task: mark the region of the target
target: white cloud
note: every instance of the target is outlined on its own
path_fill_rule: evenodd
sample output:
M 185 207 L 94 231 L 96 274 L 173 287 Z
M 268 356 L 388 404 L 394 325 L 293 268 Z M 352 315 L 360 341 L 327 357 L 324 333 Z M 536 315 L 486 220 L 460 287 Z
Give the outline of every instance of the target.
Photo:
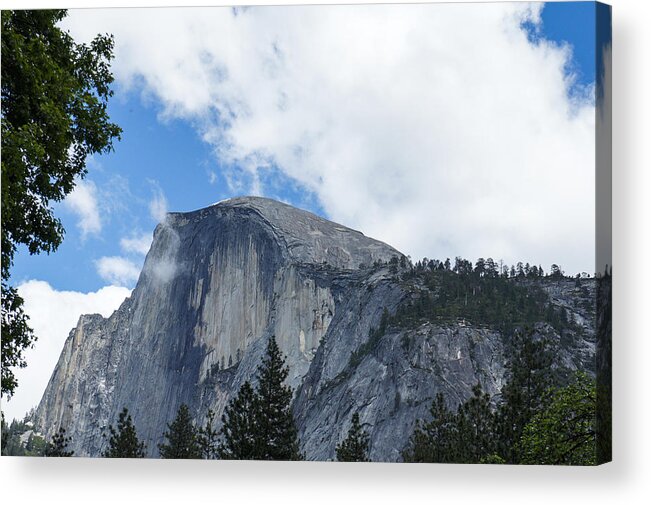
M 82 239 L 84 239 L 90 234 L 100 234 L 102 227 L 102 223 L 100 217 L 98 206 L 96 185 L 92 181 L 84 180 L 78 180 L 74 189 L 64 200 L 64 206 L 74 213 L 78 218 L 77 226 L 82 233 Z
M 123 251 L 129 253 L 134 253 L 142 255 L 146 255 L 150 248 L 153 238 L 152 233 L 144 233 L 140 234 L 135 234 L 128 237 L 124 237 L 120 239 L 120 246 Z
M 572 78 L 566 74 L 572 48 L 545 42 L 531 43 L 520 26 L 523 21 L 539 23 L 542 4 L 502 3 L 469 4 L 273 7 L 234 11 L 229 8 L 96 10 L 73 11 L 66 24 L 78 38 L 88 39 L 97 32 L 112 32 L 116 40 L 114 72 L 118 81 L 160 101 L 164 116 L 191 120 L 204 140 L 213 146 L 233 190 L 265 193 L 264 174 L 276 169 L 314 193 L 329 217 L 383 240 L 416 257 L 492 256 L 511 262 L 559 263 L 569 272 L 594 269 L 594 103 L 567 98 Z M 150 208 L 160 218 L 164 198 Z
M 133 285 L 140 275 L 140 268 L 135 263 L 128 259 L 120 256 L 105 256 L 95 261 L 97 271 L 101 278 L 115 286 Z
M 167 200 L 160 186 L 156 183 L 151 183 L 154 187 L 154 193 L 149 205 L 150 216 L 157 222 L 161 223 L 165 221 L 168 209 L 168 205 Z
M 104 287 L 95 292 L 85 293 L 70 291 L 56 291 L 45 281 L 31 280 L 18 285 L 18 292 L 24 299 L 24 310 L 30 318 L 30 325 L 38 339 L 34 347 L 24 352 L 28 367 L 15 370 L 19 385 L 12 399 L 7 402 L 3 401 L 2 409 L 8 419 L 17 418 L 21 419 L 28 410 L 38 404 L 56 364 L 65 341 L 71 329 L 75 327 L 81 314 L 98 313 L 105 317 L 109 317 L 132 291 L 123 287 L 110 286 Z

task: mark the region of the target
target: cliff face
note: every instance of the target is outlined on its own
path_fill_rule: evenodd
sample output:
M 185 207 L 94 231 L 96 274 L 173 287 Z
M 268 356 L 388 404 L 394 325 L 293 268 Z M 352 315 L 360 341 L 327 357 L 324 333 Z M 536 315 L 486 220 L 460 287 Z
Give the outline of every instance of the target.
M 333 459 L 335 447 L 348 429 L 352 412 L 357 411 L 371 438 L 371 459 L 397 461 L 417 418 L 425 416 L 434 395 L 441 390 L 452 402 L 464 400 L 477 380 L 492 394 L 499 392 L 503 381 L 505 357 L 503 339 L 498 332 L 464 323 L 441 325 L 426 323 L 412 329 L 390 329 L 380 338 L 369 342 L 370 330 L 378 326 L 385 310 L 392 315 L 410 293 L 388 265 L 369 268 L 375 263 L 403 257 L 400 252 L 363 234 L 278 202 L 261 198 L 238 198 L 191 213 L 173 214 L 155 230 L 154 240 L 133 295 L 107 320 L 98 315 L 82 316 L 68 338 L 36 414 L 36 420 L 48 437 L 64 425 L 72 438 L 75 455 L 99 456 L 107 443 L 103 435 L 123 407 L 127 407 L 150 456 L 158 456 L 157 445 L 181 403 L 187 403 L 200 424 L 210 407 L 219 415 L 244 381 L 253 379 L 268 337 L 274 334 L 290 368 L 289 385 L 296 390 L 294 406 L 303 451 L 309 459 Z M 589 304 L 594 298 L 592 281 L 585 281 L 583 291 L 577 293 L 572 280 L 545 284 L 551 302 L 569 312 L 586 330 L 580 335 L 558 335 L 550 326 L 541 323 L 536 330 L 562 342 L 560 356 L 567 368 L 589 368 L 594 359 L 594 319 Z

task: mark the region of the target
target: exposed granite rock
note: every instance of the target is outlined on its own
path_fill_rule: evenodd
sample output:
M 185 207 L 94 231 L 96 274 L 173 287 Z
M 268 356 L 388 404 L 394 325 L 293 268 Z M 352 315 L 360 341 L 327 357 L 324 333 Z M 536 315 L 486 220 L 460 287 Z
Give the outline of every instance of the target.
M 385 244 L 301 210 L 265 198 L 236 198 L 194 212 L 171 214 L 158 228 L 133 295 L 107 320 L 98 315 L 82 316 L 68 338 L 36 414 L 37 422 L 48 437 L 64 425 L 72 438 L 75 455 L 98 456 L 106 445 L 105 433 L 123 407 L 128 407 L 150 457 L 158 456 L 157 443 L 182 402 L 188 404 L 201 424 L 209 407 L 220 417 L 224 407 L 245 380 L 253 380 L 268 338 L 274 334 L 290 368 L 289 383 L 295 390 L 294 410 L 302 446 L 308 459 L 334 459 L 335 446 L 346 434 L 354 411 L 371 436 L 371 459 L 378 461 L 398 461 L 417 418 L 426 417 L 432 397 L 442 391 L 452 406 L 466 399 L 477 381 L 496 398 L 504 380 L 505 355 L 503 337 L 498 332 L 464 323 L 441 325 L 426 323 L 411 329 L 389 328 L 384 336 L 368 344 L 370 329 L 378 326 L 384 309 L 393 314 L 409 293 L 387 265 L 371 267 L 376 261 L 387 262 L 403 254 Z M 573 281 L 541 282 L 554 304 L 565 309 L 586 331 L 559 336 L 549 325 L 539 324 L 536 329 L 559 343 L 559 358 L 567 368 L 589 368 L 594 365 L 594 281 L 584 280 L 578 288 Z
M 365 289 L 356 291 L 362 299 L 351 296 L 344 305 L 336 307 L 338 316 L 331 323 L 325 342 L 321 345 L 295 400 L 295 413 L 304 450 L 309 459 L 320 460 L 334 459 L 336 443 L 345 438 L 354 412 L 358 412 L 363 426 L 370 435 L 370 460 L 375 461 L 399 461 L 417 420 L 428 418 L 431 402 L 440 391 L 452 409 L 471 396 L 473 386 L 479 382 L 495 403 L 505 380 L 506 355 L 503 335 L 496 331 L 460 321 L 454 324 L 438 325 L 428 322 L 412 329 L 390 328 L 376 343 L 355 359 L 351 359 L 350 354 L 369 339 L 356 337 L 368 334 L 368 328 L 379 324 L 383 304 L 392 313 L 400 300 L 408 295 L 387 274 L 383 279 L 369 284 L 379 296 L 377 300 Z M 588 310 L 578 306 L 577 311 L 586 323 L 583 333 L 571 332 L 561 335 L 548 324 L 542 322 L 535 325 L 533 338 L 546 337 L 555 348 L 557 365 L 570 370 L 593 370 L 595 354 L 594 328 L 588 324 Z M 583 280 L 591 289 L 580 294 L 572 291 L 574 283 L 544 280 L 538 283 L 556 293 L 555 305 L 559 306 L 568 303 L 567 296 L 577 296 L 586 306 L 594 289 L 594 280 Z M 352 329 L 349 321 L 356 321 L 356 327 Z M 369 313 L 369 308 L 375 308 L 375 314 Z
M 255 374 L 264 338 L 274 334 L 290 365 L 289 385 L 298 387 L 336 311 L 331 277 L 377 260 L 387 261 L 401 253 L 358 232 L 281 203 L 263 198 L 235 198 L 195 212 L 172 214 L 155 230 L 153 243 L 132 296 L 107 320 L 98 315 L 83 316 L 69 336 L 36 414 L 49 437 L 60 426 L 66 426 L 76 454 L 97 456 L 106 444 L 102 434 L 124 406 L 128 407 L 151 456 L 157 455 L 156 444 L 181 403 L 188 403 L 196 412 L 212 407 L 220 412 L 233 391 Z M 211 392 L 204 385 L 218 365 L 222 371 Z

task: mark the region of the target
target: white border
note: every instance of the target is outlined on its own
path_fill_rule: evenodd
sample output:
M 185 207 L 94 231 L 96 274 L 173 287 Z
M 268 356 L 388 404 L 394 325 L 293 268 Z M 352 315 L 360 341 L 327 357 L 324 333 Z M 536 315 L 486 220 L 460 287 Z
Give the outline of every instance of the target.
M 0 458 L 0 493 L 3 503 L 107 503 L 209 503 L 320 504 L 345 503 L 376 504 L 419 503 L 536 504 L 561 503 L 651 503 L 651 421 L 650 396 L 647 370 L 651 357 L 651 334 L 649 326 L 651 279 L 649 259 L 651 164 L 649 153 L 649 108 L 651 31 L 648 25 L 651 9 L 649 0 L 613 0 L 613 208 L 614 299 L 614 463 L 597 468 L 571 468 L 377 464 L 205 462 L 104 460 L 73 459 Z M 179 0 L 120 1 L 100 0 L 4 0 L 1 8 L 158 6 L 180 5 Z M 255 0 L 249 4 L 289 4 L 313 2 Z M 189 5 L 220 5 L 207 0 L 192 0 Z M 248 3 L 235 0 L 225 5 Z M 343 3 L 331 0 L 317 3 Z

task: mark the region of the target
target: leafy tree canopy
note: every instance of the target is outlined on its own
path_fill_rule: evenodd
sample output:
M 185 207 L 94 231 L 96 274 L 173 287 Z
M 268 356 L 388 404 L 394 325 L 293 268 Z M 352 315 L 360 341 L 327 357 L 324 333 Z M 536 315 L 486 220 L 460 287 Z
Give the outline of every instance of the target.
M 534 416 L 524 429 L 520 444 L 521 462 L 527 464 L 582 465 L 596 465 L 596 386 L 594 381 L 584 373 L 578 372 L 574 382 L 563 388 L 552 390 L 548 407 Z
M 2 228 L 1 235 L 2 313 L 2 368 L 1 395 L 11 396 L 18 384 L 10 367 L 26 367 L 23 350 L 32 345 L 36 338 L 28 324 L 28 319 L 22 308 L 23 301 L 10 284 L 10 272 L 18 244 L 23 244 L 31 254 L 54 252 L 61 242 L 65 233 L 60 220 L 54 216 L 50 203 L 60 201 L 73 190 L 76 178 L 85 177 L 87 156 L 111 151 L 114 139 L 120 138 L 121 129 L 109 120 L 107 105 L 112 93 L 110 86 L 113 80 L 109 64 L 113 56 L 113 37 L 99 34 L 89 45 L 77 43 L 57 25 L 68 13 L 64 10 L 3 10 L 1 16 L 2 27 L 1 112 L 2 159 L 1 200 Z

